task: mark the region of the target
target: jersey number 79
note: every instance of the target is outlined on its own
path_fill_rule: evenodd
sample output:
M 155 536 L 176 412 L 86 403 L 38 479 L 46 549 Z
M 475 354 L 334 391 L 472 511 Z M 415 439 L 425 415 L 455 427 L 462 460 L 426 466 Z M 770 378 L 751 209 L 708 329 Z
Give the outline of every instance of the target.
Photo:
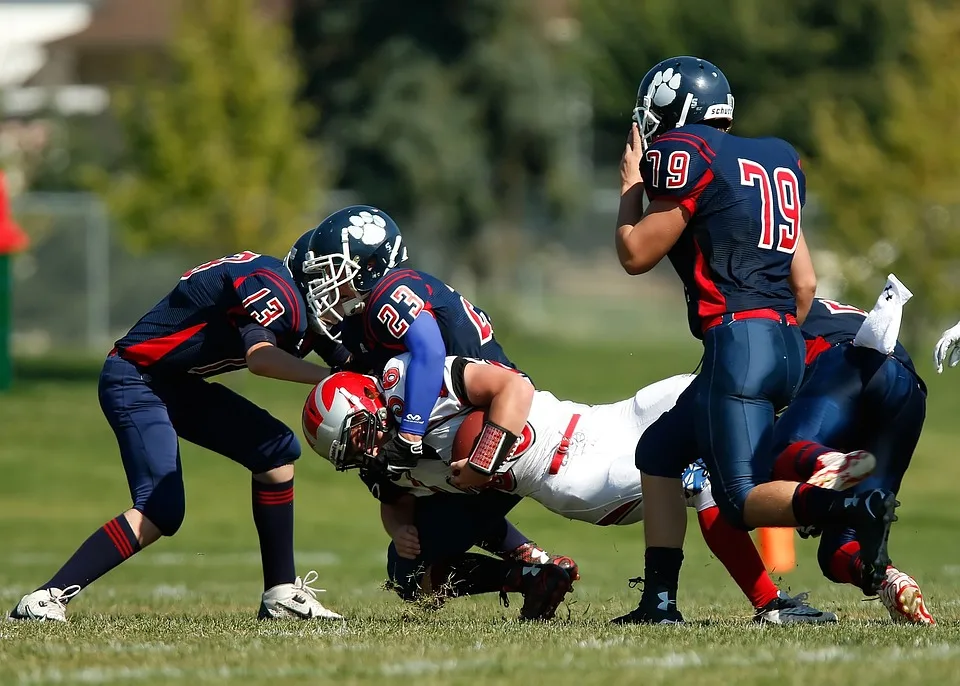
M 773 249 L 775 228 L 779 231 L 776 250 L 788 254 L 794 253 L 799 239 L 801 211 L 799 179 L 791 169 L 784 167 L 778 167 L 774 170 L 772 180 L 766 169 L 755 161 L 739 158 L 740 178 L 741 185 L 759 187 L 761 202 L 761 232 L 758 247 L 762 249 Z

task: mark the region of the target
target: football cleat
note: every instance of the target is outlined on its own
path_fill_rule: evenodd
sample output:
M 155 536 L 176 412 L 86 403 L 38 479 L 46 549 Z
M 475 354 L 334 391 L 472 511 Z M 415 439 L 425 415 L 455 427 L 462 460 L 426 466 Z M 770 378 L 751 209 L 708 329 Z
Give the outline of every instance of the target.
M 813 475 L 807 480 L 807 484 L 830 490 L 843 491 L 853 487 L 865 480 L 874 470 L 877 464 L 875 456 L 871 452 L 857 450 L 849 453 L 830 452 L 820 456 L 817 460 Z
M 816 609 L 807 603 L 808 593 L 800 593 L 792 597 L 781 591 L 778 597 L 762 608 L 757 608 L 752 621 L 763 624 L 821 623 L 837 623 L 837 616 L 833 613 Z
M 899 504 L 893 492 L 881 489 L 875 489 L 861 495 L 853 495 L 846 499 L 846 506 L 851 508 L 854 521 L 853 527 L 856 531 L 861 548 L 862 577 L 861 590 L 868 596 L 876 595 L 886 579 L 886 571 L 891 562 L 887 550 L 890 527 L 896 519 L 895 510 Z
M 62 590 L 58 588 L 40 589 L 24 596 L 7 618 L 13 620 L 52 621 L 66 622 L 66 602 L 79 593 L 82 588 L 78 585 L 72 585 Z
M 891 566 L 886 569 L 886 577 L 880 587 L 878 595 L 895 623 L 907 623 L 927 625 L 936 625 L 935 620 L 925 606 L 923 595 L 916 581 L 910 576 Z
M 685 620 L 677 607 L 676 600 L 671 598 L 669 591 L 661 587 L 659 592 L 645 587 L 637 608 L 627 614 L 614 618 L 610 623 L 615 625 L 638 624 L 682 624 Z M 631 588 L 644 581 L 641 577 L 628 580 Z
M 580 580 L 578 564 L 571 558 L 567 556 L 554 556 L 538 546 L 535 542 L 529 541 L 512 550 L 501 555 L 502 559 L 535 564 L 553 564 L 560 567 L 566 571 L 572 581 Z
M 553 618 L 557 608 L 571 589 L 572 582 L 567 572 L 555 564 L 540 564 L 518 563 L 509 571 L 502 592 L 520 592 L 525 600 L 520 612 L 520 618 L 524 620 L 548 620 Z
M 341 615 L 326 608 L 316 599 L 316 594 L 325 589 L 315 589 L 310 586 L 319 576 L 317 572 L 310 570 L 303 579 L 297 577 L 294 583 L 282 584 L 273 587 L 263 593 L 261 605 L 258 614 L 258 619 L 272 619 L 293 618 L 307 620 L 318 619 L 327 620 L 344 619 Z

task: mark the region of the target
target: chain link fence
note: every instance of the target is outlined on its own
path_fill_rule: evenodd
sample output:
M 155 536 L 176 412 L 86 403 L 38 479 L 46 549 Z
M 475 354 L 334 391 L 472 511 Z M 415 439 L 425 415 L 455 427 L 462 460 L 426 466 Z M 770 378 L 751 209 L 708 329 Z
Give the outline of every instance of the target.
M 591 210 L 559 227 L 532 216 L 522 231 L 524 239 L 511 244 L 517 252 L 510 258 L 511 271 L 487 286 L 480 285 L 469 270 L 464 267 L 455 244 L 436 245 L 437 239 L 421 226 L 403 226 L 411 248 L 411 266 L 435 273 L 483 306 L 510 317 L 512 327 L 539 335 L 595 341 L 689 340 L 680 285 L 668 266 L 661 266 L 653 277 L 630 278 L 621 271 L 611 244 L 616 206 L 598 197 Z M 79 193 L 25 193 L 13 199 L 15 217 L 32 238 L 30 250 L 14 258 L 13 347 L 17 355 L 70 354 L 98 354 L 103 352 L 176 283 L 177 277 L 192 266 L 190 259 L 172 254 L 135 254 L 128 250 L 111 226 L 103 203 L 94 195 Z M 332 209 L 356 201 L 349 193 L 335 193 L 327 199 Z

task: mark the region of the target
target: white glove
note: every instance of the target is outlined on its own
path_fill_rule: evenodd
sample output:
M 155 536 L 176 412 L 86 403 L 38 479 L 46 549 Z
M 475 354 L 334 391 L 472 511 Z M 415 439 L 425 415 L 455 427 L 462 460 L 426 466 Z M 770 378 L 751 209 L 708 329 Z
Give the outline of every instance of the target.
M 955 367 L 960 361 L 960 322 L 958 324 L 945 331 L 937 343 L 934 352 L 934 360 L 938 374 L 942 373 L 944 361 L 948 361 L 950 367 Z

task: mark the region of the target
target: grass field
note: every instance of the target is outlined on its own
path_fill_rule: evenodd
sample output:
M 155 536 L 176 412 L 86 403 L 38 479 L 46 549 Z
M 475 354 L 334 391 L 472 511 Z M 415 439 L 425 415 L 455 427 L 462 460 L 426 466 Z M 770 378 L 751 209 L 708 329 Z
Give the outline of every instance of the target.
M 511 518 L 544 546 L 576 557 L 584 576 L 558 620 L 541 626 L 516 622 L 519 599 L 505 610 L 493 596 L 454 601 L 438 612 L 407 606 L 382 589 L 387 538 L 380 528 L 375 504 L 353 476 L 338 474 L 309 452 L 297 463 L 297 534 L 298 570 L 318 569 L 325 604 L 350 618 L 345 624 L 259 623 L 254 619 L 261 589 L 258 551 L 250 514 L 249 475 L 227 460 L 188 445 L 182 449 L 187 485 L 187 520 L 177 537 L 162 541 L 85 591 L 71 606 L 68 625 L 0 623 L 0 683 L 379 683 L 415 680 L 422 683 L 677 683 L 708 684 L 957 683 L 960 679 L 960 509 L 956 503 L 960 466 L 953 448 L 960 437 L 960 373 L 926 374 L 931 384 L 928 426 L 901 495 L 900 521 L 891 535 L 894 560 L 920 580 L 939 625 L 932 629 L 892 626 L 880 602 L 863 602 L 857 591 L 828 583 L 819 575 L 813 542 L 797 541 L 798 567 L 781 580 L 792 592 L 809 590 L 813 602 L 842 616 L 837 627 L 761 628 L 749 622 L 750 608 L 691 527 L 681 589 L 681 607 L 690 622 L 682 627 L 609 627 L 607 619 L 635 606 L 639 594 L 627 588 L 626 579 L 642 572 L 642 528 L 602 528 L 561 520 L 533 503 L 523 503 Z M 52 573 L 92 529 L 127 506 L 128 495 L 113 436 L 100 413 L 94 388 L 98 365 L 34 363 L 21 365 L 16 392 L 0 398 L 0 605 L 5 610 Z M 504 344 L 539 385 L 563 396 L 594 402 L 621 399 L 652 380 L 695 368 L 697 347 L 615 349 L 579 348 L 515 338 Z M 296 427 L 306 389 L 255 380 L 242 372 L 228 378 L 229 383 Z M 920 368 L 928 370 L 926 350 L 920 352 Z

